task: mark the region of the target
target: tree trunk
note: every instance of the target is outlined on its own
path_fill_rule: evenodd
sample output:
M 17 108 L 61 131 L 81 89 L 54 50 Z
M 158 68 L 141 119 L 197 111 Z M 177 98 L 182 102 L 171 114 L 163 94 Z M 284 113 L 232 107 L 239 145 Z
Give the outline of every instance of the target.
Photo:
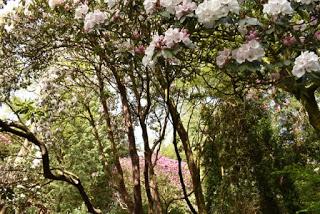
M 199 214 L 206 214 L 207 212 L 206 208 L 205 201 L 202 189 L 200 175 L 200 170 L 196 163 L 190 144 L 188 134 L 183 124 L 179 113 L 176 106 L 169 96 L 169 91 L 170 85 L 167 83 L 162 75 L 158 73 L 157 75 L 157 79 L 160 85 L 163 94 L 162 95 L 165 101 L 171 116 L 172 121 L 179 136 L 182 143 L 183 147 L 186 157 L 189 170 L 190 171 L 194 194 L 195 194 L 196 202 L 198 209 Z
M 137 214 L 143 213 L 142 203 L 141 190 L 140 172 L 139 157 L 137 151 L 136 145 L 133 125 L 132 118 L 132 114 L 130 108 L 129 102 L 127 96 L 126 89 L 121 79 L 115 71 L 113 71 L 113 74 L 116 80 L 117 86 L 120 93 L 122 105 L 122 110 L 123 112 L 125 125 L 128 137 L 129 149 L 129 154 L 131 159 L 134 189 L 134 213 Z
M 115 140 L 115 136 L 111 125 L 111 120 L 109 110 L 107 103 L 107 98 L 105 94 L 104 88 L 104 84 L 102 76 L 100 72 L 100 70 L 96 70 L 99 83 L 99 95 L 101 104 L 103 108 L 103 116 L 106 124 L 107 132 L 108 139 L 110 140 L 113 154 L 113 159 L 117 172 L 116 177 L 115 179 L 118 184 L 118 190 L 120 194 L 122 200 L 126 205 L 127 206 L 130 213 L 134 213 L 134 206 L 133 202 L 130 197 L 125 184 L 122 167 L 121 168 L 119 153 L 118 155 L 118 151 Z
M 152 152 L 149 146 L 148 134 L 146 125 L 144 121 L 140 120 L 140 124 L 142 129 L 142 133 L 144 142 L 145 158 L 145 169 L 144 173 L 145 181 L 145 186 L 149 203 L 151 209 L 149 212 L 151 213 L 158 214 L 162 213 L 162 209 L 160 197 L 158 189 L 157 180 L 154 173 L 154 169 L 152 163 Z
M 181 140 L 186 157 L 188 166 L 190 171 L 193 187 L 194 192 L 198 209 L 199 214 L 203 214 L 207 213 L 205 203 L 204 197 L 201 184 L 200 174 L 200 170 L 197 165 L 193 156 L 193 153 L 191 148 L 190 145 L 188 134 L 183 125 L 180 115 L 177 110 L 177 108 L 173 103 L 171 99 L 167 99 L 167 103 L 172 120 L 176 127 L 175 127 Z
M 314 128 L 317 132 L 320 132 L 320 112 L 319 107 L 316 101 L 315 96 L 314 94 L 316 89 L 314 88 L 310 88 L 303 91 L 302 91 L 300 100 L 301 102 L 308 114 L 310 123 Z

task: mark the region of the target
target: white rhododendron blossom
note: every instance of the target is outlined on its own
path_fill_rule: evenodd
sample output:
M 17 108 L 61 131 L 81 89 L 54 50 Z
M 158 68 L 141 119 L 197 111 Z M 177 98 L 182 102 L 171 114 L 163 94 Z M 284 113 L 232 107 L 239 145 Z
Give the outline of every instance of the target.
M 5 18 L 15 13 L 17 8 L 19 7 L 19 1 L 7 1 L 7 3 L 2 6 L 4 7 L 0 9 L 0 22 L 3 22 L 3 18 Z
M 159 6 L 165 8 L 167 12 L 174 15 L 179 19 L 184 16 L 189 14 L 193 12 L 197 7 L 196 3 L 191 0 L 145 0 L 143 4 L 144 4 L 144 9 L 146 10 L 147 14 L 151 14 L 155 12 Z
M 181 42 L 188 47 L 192 48 L 194 46 L 192 42 L 189 37 L 190 37 L 190 34 L 186 31 L 188 30 L 184 29 L 180 30 L 179 28 L 170 28 L 163 34 L 165 35 L 156 35 L 154 36 L 152 41 L 149 46 L 145 49 L 145 55 L 142 61 L 143 65 L 146 66 L 152 66 L 155 62 L 153 59 L 154 53 L 157 48 L 160 51 L 166 49 L 171 49 Z
M 191 1 L 192 0 L 183 0 L 183 2 L 175 7 L 175 12 L 177 19 L 181 19 L 180 18 L 191 13 L 195 10 L 196 10 L 197 6 L 196 3 Z
M 96 25 L 104 23 L 107 18 L 107 15 L 99 10 L 95 10 L 94 12 L 90 12 L 85 16 L 84 25 L 84 29 L 86 32 L 90 32 Z
M 205 0 L 203 3 L 199 4 L 195 12 L 198 18 L 198 21 L 203 24 L 211 28 L 215 21 L 223 17 L 225 17 L 230 13 L 234 13 L 239 14 L 240 7 L 238 1 L 236 0 Z
M 112 8 L 118 3 L 118 0 L 105 0 L 105 3 L 107 3 L 109 8 L 111 9 Z
M 299 78 L 303 76 L 306 72 L 319 71 L 320 71 L 320 67 L 319 58 L 314 52 L 304 51 L 295 59 L 294 66 L 292 72 L 293 75 Z
M 75 19 L 80 19 L 84 18 L 87 13 L 88 13 L 89 8 L 86 4 L 82 4 L 78 6 L 75 11 Z
M 190 36 L 186 30 L 184 29 L 180 30 L 179 28 L 170 28 L 165 32 L 164 39 L 164 43 L 166 48 L 173 48 L 175 44 L 182 42 L 187 46 L 190 47 L 192 47 L 192 42 L 189 37 Z
M 157 4 L 158 0 L 145 0 L 143 4 L 144 6 L 144 8 L 147 13 L 148 14 L 149 14 L 153 13 Z
M 175 7 L 181 3 L 182 3 L 182 0 L 160 0 L 160 5 L 161 7 L 165 7 L 168 12 L 172 14 L 175 14 Z
M 269 0 L 268 3 L 263 5 L 263 13 L 273 16 L 276 16 L 281 14 L 283 15 L 290 14 L 294 11 L 293 10 L 290 3 L 286 0 Z
M 230 58 L 231 52 L 231 50 L 226 48 L 222 51 L 219 51 L 217 56 L 216 59 L 216 63 L 218 67 L 222 68 Z
M 233 51 L 232 52 L 232 57 L 240 64 L 246 61 L 253 62 L 251 61 L 260 60 L 265 54 L 265 52 L 263 48 L 260 43 L 256 40 L 250 40 L 250 41 L 244 44 L 239 48 Z
M 152 66 L 154 63 L 153 58 L 154 52 L 156 48 L 161 48 L 164 44 L 164 36 L 162 35 L 154 35 L 152 40 L 150 44 L 145 50 L 145 55 L 142 60 L 142 62 L 145 67 L 149 65 L 150 66 Z
M 5 26 L 4 24 L 4 29 L 5 29 L 7 33 L 9 33 L 14 29 L 14 25 L 12 24 L 8 25 L 7 23 Z
M 55 7 L 60 5 L 64 4 L 65 0 L 49 0 L 48 3 L 50 8 L 54 9 Z

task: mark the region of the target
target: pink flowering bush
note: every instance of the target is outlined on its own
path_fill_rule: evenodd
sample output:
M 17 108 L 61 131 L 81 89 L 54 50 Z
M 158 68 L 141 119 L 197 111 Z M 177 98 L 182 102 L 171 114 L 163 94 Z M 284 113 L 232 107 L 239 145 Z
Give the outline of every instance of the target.
M 162 180 L 164 180 L 164 182 L 168 182 L 173 188 L 177 188 L 180 189 L 181 187 L 180 179 L 178 173 L 178 161 L 163 156 L 159 156 L 157 160 L 153 157 L 153 161 L 156 161 L 155 163 L 155 167 L 154 168 L 156 173 L 157 179 Z M 182 162 L 181 164 L 182 166 L 182 170 L 184 181 L 187 187 L 191 189 L 190 171 L 189 173 L 188 167 L 186 162 Z M 131 162 L 130 158 L 125 157 L 127 158 L 122 158 L 121 157 L 120 162 L 124 169 L 130 174 L 131 170 Z M 139 161 L 141 170 L 143 171 L 144 169 L 144 158 L 140 157 Z

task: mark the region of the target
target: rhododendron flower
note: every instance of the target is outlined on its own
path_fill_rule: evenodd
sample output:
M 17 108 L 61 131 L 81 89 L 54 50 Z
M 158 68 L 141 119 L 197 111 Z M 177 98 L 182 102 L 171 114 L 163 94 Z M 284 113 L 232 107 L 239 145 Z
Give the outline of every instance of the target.
M 250 40 L 250 41 L 244 44 L 239 48 L 233 51 L 232 53 L 232 57 L 240 64 L 246 61 L 253 62 L 251 61 L 260 60 L 265 55 L 265 51 L 257 40 Z
M 164 40 L 165 43 L 168 48 L 172 48 L 173 46 L 181 41 L 180 29 L 178 28 L 170 28 L 165 32 L 164 37 L 165 35 Z
M 50 8 L 54 9 L 56 6 L 64 4 L 65 1 L 63 0 L 49 0 L 48 3 Z
M 93 12 L 88 13 L 85 17 L 84 24 L 84 29 L 86 32 L 90 32 L 95 26 L 95 25 L 104 23 L 107 17 L 105 13 L 100 11 L 101 10 L 96 10 Z
M 225 17 L 230 13 L 234 13 L 238 14 L 240 9 L 240 8 L 239 4 L 237 0 L 205 0 L 203 3 L 199 4 L 197 10 L 196 8 L 195 14 L 197 15 L 198 19 L 199 22 L 211 28 L 215 21 L 223 17 Z
M 193 45 L 192 41 L 190 40 L 189 35 L 186 29 L 179 30 L 181 29 L 177 28 L 169 28 L 165 33 L 164 35 L 156 35 L 154 36 L 152 41 L 145 51 L 145 55 L 142 61 L 143 65 L 145 66 L 149 65 L 153 65 L 155 63 L 153 60 L 153 56 L 156 49 L 160 50 L 165 49 L 170 49 L 174 48 L 177 44 L 181 42 L 185 44 L 188 47 L 192 47 Z
M 160 6 L 165 7 L 168 12 L 172 14 L 176 13 L 175 12 L 175 7 L 181 3 L 182 3 L 182 0 L 160 0 Z
M 89 8 L 86 4 L 82 4 L 78 6 L 75 11 L 75 19 L 80 19 L 84 18 L 87 13 L 88 13 Z
M 320 31 L 316 31 L 314 34 L 314 37 L 318 40 L 320 40 Z
M 4 27 L 4 29 L 5 29 L 7 33 L 9 33 L 13 30 L 14 26 L 13 24 L 7 25 L 7 23 Z
M 290 4 L 291 3 L 286 0 L 269 0 L 267 4 L 264 4 L 263 9 L 263 13 L 273 16 L 276 16 L 280 14 L 284 15 L 289 14 L 290 14 L 294 11 L 293 10 Z
M 179 4 L 179 5 L 175 7 L 175 11 L 177 19 L 179 19 L 184 16 L 194 11 L 197 7 L 196 3 L 191 1 L 192 0 L 183 0 L 182 4 Z
M 319 71 L 320 71 L 320 67 L 319 58 L 314 52 L 304 51 L 295 59 L 294 66 L 292 72 L 293 75 L 299 78 L 303 76 L 306 72 Z
M 160 49 L 163 44 L 164 35 L 163 37 L 163 35 L 159 36 L 160 35 L 154 35 L 153 39 L 150 44 L 145 50 L 145 56 L 143 57 L 142 62 L 145 67 L 149 65 L 150 66 L 152 66 L 154 63 L 152 59 L 155 51 L 156 47 Z
M 6 17 L 10 14 L 14 13 L 16 9 L 17 9 L 19 5 L 19 1 L 7 1 L 7 3 L 2 6 L 4 7 L 0 9 L 0 18 L 2 18 Z
M 294 45 L 297 41 L 294 36 L 290 35 L 288 35 L 284 37 L 282 41 L 284 45 L 289 46 L 290 46 Z
M 183 42 L 186 46 L 190 47 L 193 45 L 192 42 L 189 37 L 190 36 L 187 31 L 188 30 L 182 29 L 181 32 L 179 28 L 170 28 L 165 32 L 164 41 L 167 48 L 171 48 L 175 46 L 173 45 L 180 43 L 178 42 Z
M 220 51 L 219 50 L 218 55 L 216 58 L 216 63 L 218 66 L 218 67 L 222 68 L 226 63 L 229 58 L 230 58 L 231 50 L 226 48 L 222 51 Z
M 153 13 L 158 1 L 159 0 L 145 0 L 143 4 L 144 6 L 144 8 L 147 13 L 148 14 L 149 14 Z

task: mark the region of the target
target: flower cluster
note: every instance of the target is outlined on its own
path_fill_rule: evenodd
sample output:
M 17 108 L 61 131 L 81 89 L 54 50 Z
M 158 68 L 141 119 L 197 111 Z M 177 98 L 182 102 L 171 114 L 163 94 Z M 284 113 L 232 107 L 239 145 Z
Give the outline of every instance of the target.
M 75 11 L 75 19 L 80 19 L 84 18 L 87 13 L 88 13 L 89 8 L 86 4 L 82 4 L 78 6 Z
M 65 3 L 65 0 L 49 0 L 48 3 L 50 8 L 54 9 L 55 7 L 61 5 Z
M 160 1 L 158 4 L 158 2 L 158 0 L 145 0 L 144 3 L 144 7 L 147 13 L 150 14 L 154 12 L 159 7 L 159 3 L 161 7 L 163 7 L 171 14 L 175 14 L 177 18 L 178 19 L 193 12 L 197 7 L 196 3 L 192 2 L 192 0 L 160 0 Z
M 196 3 L 195 3 L 190 0 L 183 0 L 183 2 L 175 7 L 175 14 L 177 18 L 178 19 L 179 19 L 184 16 L 191 13 L 195 10 L 196 10 L 197 6 Z
M 90 12 L 85 16 L 84 23 L 84 29 L 86 32 L 90 32 L 96 25 L 104 23 L 107 18 L 107 15 L 99 10 L 94 10 L 94 12 Z
M 290 4 L 291 3 L 286 0 L 269 0 L 268 3 L 263 6 L 263 13 L 273 16 L 276 16 L 280 14 L 284 15 L 288 14 L 290 14 L 294 11 L 293 10 Z
M 14 13 L 15 13 L 15 11 L 19 6 L 19 1 L 8 1 L 7 3 L 2 6 L 4 7 L 0 9 L 0 19 L 1 19 L 0 21 L 2 22 L 2 19 Z
M 239 48 L 233 51 L 232 52 L 232 57 L 240 64 L 246 61 L 253 62 L 251 61 L 260 60 L 265 54 L 265 52 L 263 48 L 260 43 L 256 40 L 250 40 L 250 41 L 244 44 Z
M 178 187 L 178 189 L 181 185 L 180 183 L 179 174 L 178 161 L 163 156 L 159 156 L 156 162 L 155 169 L 156 173 L 157 171 L 157 176 L 163 176 L 166 180 L 170 181 L 170 184 L 174 187 Z M 190 174 L 187 163 L 182 161 L 181 164 L 182 168 L 182 172 L 186 186 L 189 188 L 192 186 Z M 125 157 L 120 159 L 120 163 L 124 170 L 128 172 L 132 172 L 132 166 L 130 158 Z M 139 157 L 139 162 L 140 168 L 143 172 L 144 166 L 144 157 Z M 155 157 L 153 156 L 151 161 L 155 162 Z
M 145 51 L 145 55 L 142 62 L 144 66 L 148 66 L 146 65 L 152 66 L 154 62 L 152 58 L 156 49 L 160 50 L 167 49 L 171 49 L 181 42 L 188 47 L 192 47 L 193 45 L 192 41 L 190 40 L 188 32 L 184 29 L 180 30 L 179 28 L 169 28 L 165 33 L 164 35 L 156 35 L 154 36 L 152 41 Z
M 240 8 L 239 4 L 237 0 L 205 0 L 203 3 L 199 4 L 197 10 L 196 8 L 195 14 L 197 15 L 198 19 L 199 22 L 211 28 L 214 23 L 214 22 L 223 17 L 225 17 L 230 13 L 234 13 L 238 14 L 240 9 Z
M 294 66 L 292 72 L 293 75 L 299 78 L 303 76 L 306 72 L 319 71 L 320 71 L 320 67 L 319 58 L 314 52 L 313 52 L 306 51 L 302 52 L 300 56 L 299 56 L 295 59 Z
M 220 51 L 219 50 L 218 55 L 216 58 L 216 63 L 218 66 L 218 67 L 222 68 L 230 58 L 231 50 L 226 48 L 222 51 Z

